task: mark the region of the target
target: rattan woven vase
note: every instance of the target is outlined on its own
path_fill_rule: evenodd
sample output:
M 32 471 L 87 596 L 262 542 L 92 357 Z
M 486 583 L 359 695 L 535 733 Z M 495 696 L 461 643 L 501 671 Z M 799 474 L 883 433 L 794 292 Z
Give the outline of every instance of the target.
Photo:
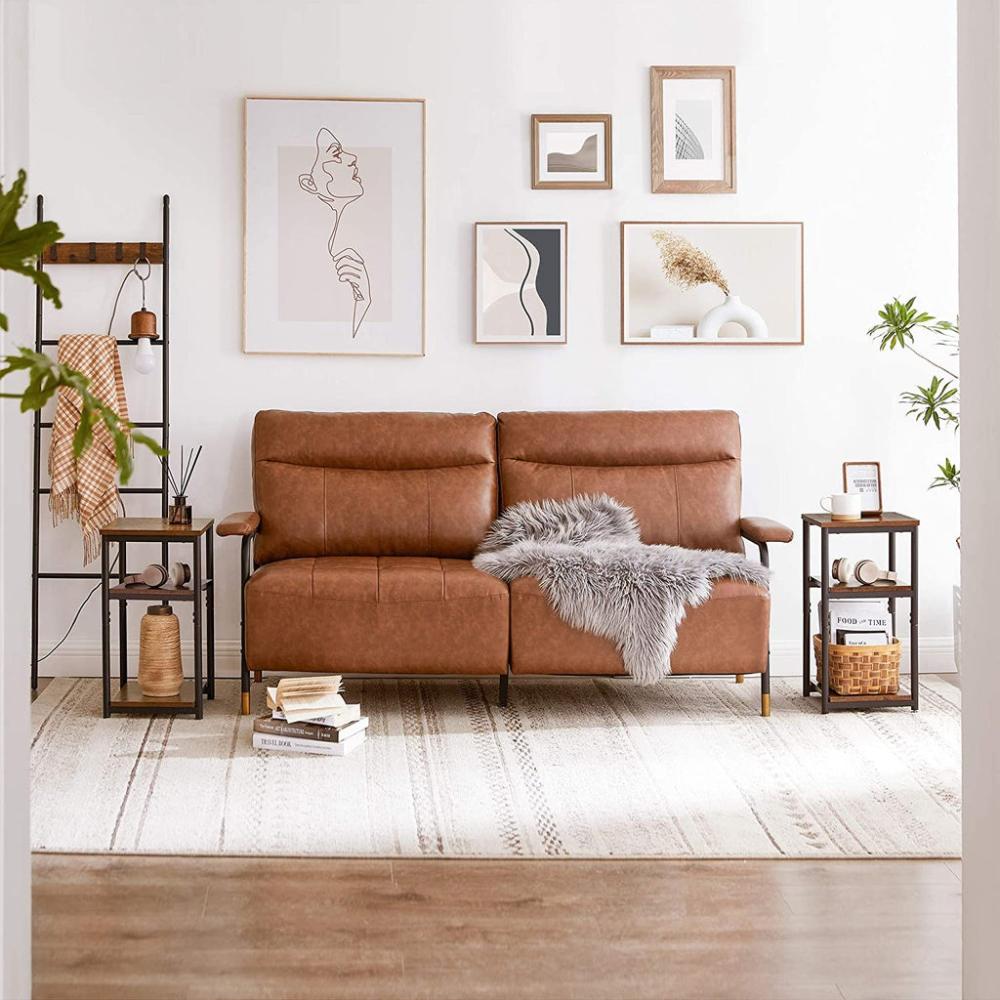
M 180 629 L 178 620 L 170 606 L 156 605 L 149 607 L 140 624 L 140 644 L 138 674 L 138 682 L 143 695 L 150 697 L 175 697 L 180 693 L 183 677 L 180 642 Z

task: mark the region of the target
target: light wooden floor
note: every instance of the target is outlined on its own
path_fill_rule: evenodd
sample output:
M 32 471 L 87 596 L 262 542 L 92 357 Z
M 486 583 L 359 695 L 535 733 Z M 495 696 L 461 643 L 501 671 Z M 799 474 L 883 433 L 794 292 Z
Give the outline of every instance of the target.
M 465 1000 L 469 998 L 657 998 L 727 998 L 779 1000 L 960 1000 L 961 866 L 953 861 L 531 861 L 186 858 L 36 855 L 34 859 L 34 997 L 43 998 L 312 998 Z
M 34 861 L 34 998 L 247 998 L 251 997 L 394 998 L 728 998 L 780 1000 L 927 1000 L 960 998 L 960 868 L 952 861 L 625 861 L 526 861 L 179 858 L 38 855 Z

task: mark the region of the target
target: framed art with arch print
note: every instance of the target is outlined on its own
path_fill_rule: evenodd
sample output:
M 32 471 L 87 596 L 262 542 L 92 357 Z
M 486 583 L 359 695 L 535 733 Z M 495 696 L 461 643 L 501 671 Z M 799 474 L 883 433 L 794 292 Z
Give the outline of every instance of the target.
M 245 101 L 245 236 L 244 351 L 248 353 L 305 354 L 423 355 L 424 349 L 425 251 L 425 105 L 421 99 L 301 98 L 248 97 Z

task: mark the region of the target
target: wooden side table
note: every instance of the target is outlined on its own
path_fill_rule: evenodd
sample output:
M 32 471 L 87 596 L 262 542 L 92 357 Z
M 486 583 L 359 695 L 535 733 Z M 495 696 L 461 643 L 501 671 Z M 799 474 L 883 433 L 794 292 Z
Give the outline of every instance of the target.
M 803 529 L 803 697 L 819 692 L 823 715 L 831 711 L 891 707 L 910 707 L 913 712 L 919 708 L 918 656 L 918 519 L 896 512 L 886 512 L 879 515 L 865 516 L 855 521 L 834 520 L 829 513 L 802 513 Z M 890 695 L 832 695 L 829 688 L 829 601 L 831 596 L 837 599 L 888 599 L 893 635 L 896 631 L 897 599 L 908 600 L 910 625 L 910 692 Z M 910 583 L 906 585 L 851 586 L 831 583 L 831 568 L 829 556 L 829 535 L 861 533 L 886 534 L 888 541 L 888 569 L 896 570 L 896 535 L 908 533 L 910 541 Z M 822 682 L 819 686 L 811 680 L 812 640 L 811 617 L 811 592 L 820 590 L 820 634 L 822 638 Z M 810 532 L 817 527 L 820 533 L 820 567 L 818 576 L 811 575 L 810 552 Z
M 203 697 L 214 698 L 215 672 L 214 639 L 214 561 L 213 518 L 195 518 L 190 525 L 177 525 L 160 518 L 124 517 L 101 529 L 101 588 L 103 715 L 106 719 L 114 712 L 194 714 L 197 719 L 203 718 Z M 127 601 L 161 602 L 192 602 L 194 630 L 194 680 L 185 680 L 177 697 L 155 698 L 143 695 L 137 684 L 128 681 L 127 626 Z M 127 544 L 131 542 L 160 542 L 162 547 L 161 561 L 168 566 L 170 544 L 184 543 L 192 545 L 191 584 L 189 588 L 152 588 L 140 585 L 125 585 Z M 119 692 L 111 697 L 110 600 L 119 601 Z M 110 549 L 112 542 L 118 546 L 118 584 L 112 587 Z M 203 623 L 205 627 L 207 646 L 207 681 L 203 679 Z

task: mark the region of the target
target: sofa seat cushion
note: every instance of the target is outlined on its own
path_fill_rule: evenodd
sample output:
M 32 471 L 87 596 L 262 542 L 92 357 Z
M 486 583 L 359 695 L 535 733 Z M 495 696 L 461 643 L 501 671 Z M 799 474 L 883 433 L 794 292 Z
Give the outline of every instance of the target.
M 725 578 L 715 582 L 710 599 L 696 608 L 690 608 L 678 631 L 678 640 L 671 660 L 672 674 L 726 674 L 763 672 L 767 665 L 770 600 L 768 592 L 757 586 Z M 515 674 L 582 674 L 615 675 L 624 673 L 623 661 L 611 641 L 571 627 L 555 614 L 534 577 L 523 577 L 511 584 L 511 668 Z
M 509 592 L 506 584 L 476 570 L 468 560 L 418 557 L 322 557 L 284 560 L 268 564 L 252 575 L 246 587 L 247 659 L 251 670 L 303 670 L 357 673 L 505 674 L 508 661 Z

